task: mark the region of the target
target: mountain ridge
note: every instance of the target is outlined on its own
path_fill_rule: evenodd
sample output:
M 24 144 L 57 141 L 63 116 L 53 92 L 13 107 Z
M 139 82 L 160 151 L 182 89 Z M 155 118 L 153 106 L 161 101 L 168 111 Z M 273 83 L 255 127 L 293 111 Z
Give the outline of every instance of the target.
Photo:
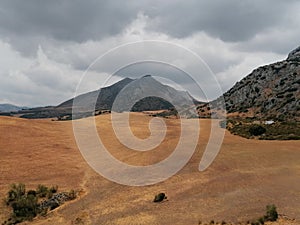
M 230 89 L 217 99 L 207 103 L 200 102 L 195 99 L 187 92 L 177 90 L 167 85 L 162 84 L 151 76 L 147 74 L 137 79 L 125 78 L 110 86 L 106 87 L 77 96 L 53 107 L 42 107 L 26 110 L 19 111 L 22 117 L 29 118 L 44 118 L 59 117 L 72 114 L 72 109 L 74 98 L 83 109 L 90 109 L 89 115 L 93 115 L 95 110 L 111 110 L 115 100 L 121 90 L 127 86 L 131 86 L 131 90 L 125 94 L 126 98 L 123 98 L 122 106 L 119 111 L 124 110 L 129 107 L 131 99 L 139 100 L 133 105 L 131 105 L 133 111 L 170 110 L 175 113 L 173 105 L 169 102 L 184 106 L 184 102 L 188 99 L 192 99 L 193 103 L 197 105 L 199 117 L 210 117 L 212 113 L 220 108 L 224 99 L 228 117 L 247 117 L 263 119 L 299 120 L 300 116 L 300 46 L 290 52 L 285 60 L 258 67 L 249 74 L 239 81 Z M 152 92 L 161 95 L 161 99 L 150 95 L 144 96 L 145 92 L 150 93 Z M 142 95 L 145 99 L 137 99 Z M 92 105 L 96 102 L 96 106 Z
M 24 107 L 13 105 L 14 104 L 3 103 L 5 104 L 0 104 L 0 112 L 8 113 L 9 112 L 19 111 L 20 110 L 25 109 L 28 107 Z
M 186 91 L 180 91 L 167 85 L 161 83 L 150 75 L 145 75 L 137 79 L 125 78 L 109 86 L 93 91 L 82 94 L 68 100 L 56 106 L 33 108 L 34 109 L 23 110 L 18 112 L 22 118 L 51 118 L 56 117 L 59 119 L 72 119 L 72 112 L 76 112 L 73 118 L 80 118 L 88 116 L 97 115 L 102 113 L 102 111 L 108 112 L 112 110 L 116 97 L 121 96 L 123 101 L 119 105 L 120 109 L 114 109 L 117 111 L 133 111 L 137 112 L 159 110 L 173 110 L 175 105 L 180 106 L 180 110 L 184 112 L 186 115 L 191 114 L 191 109 L 185 110 L 184 109 L 186 105 L 190 106 L 194 104 L 199 104 L 200 102 L 194 98 Z M 130 101 L 136 103 L 131 105 Z M 122 95 L 118 94 L 122 91 Z M 158 93 L 161 97 L 157 96 Z
M 231 88 L 220 97 L 210 103 L 211 106 L 219 107 L 224 98 L 228 117 L 255 117 L 263 119 L 278 119 L 283 120 L 287 119 L 298 120 L 300 119 L 300 46 L 288 53 L 288 57 L 284 60 L 259 67 L 255 69 L 249 74 L 239 81 Z M 199 114 L 206 115 L 208 114 L 205 108 L 209 107 L 207 103 L 198 107 Z

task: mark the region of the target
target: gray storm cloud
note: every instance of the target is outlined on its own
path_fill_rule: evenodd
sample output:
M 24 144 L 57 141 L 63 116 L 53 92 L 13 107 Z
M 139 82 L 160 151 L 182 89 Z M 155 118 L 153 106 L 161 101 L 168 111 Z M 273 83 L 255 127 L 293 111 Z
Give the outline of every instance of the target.
M 0 101 L 30 106 L 56 104 L 72 96 L 81 76 L 90 63 L 105 52 L 121 44 L 144 40 L 161 40 L 181 45 L 193 51 L 203 59 L 216 75 L 224 91 L 231 87 L 234 83 L 246 75 L 258 66 L 276 61 L 285 58 L 288 52 L 299 45 L 300 3 L 294 0 L 242 1 L 235 0 L 223 1 L 219 0 L 213 1 L 157 1 L 99 1 L 93 0 L 81 1 L 77 0 L 47 1 L 30 0 L 26 1 L 6 0 L 0 2 L 0 65 L 2 69 L 0 73 Z M 107 68 L 95 68 L 95 76 L 102 76 L 106 79 Z M 108 65 L 122 61 L 122 57 L 131 57 L 132 52 L 124 55 L 116 56 Z M 130 72 L 135 75 L 144 74 L 141 66 Z M 186 65 L 193 69 L 194 65 L 181 59 L 177 63 Z M 92 83 L 85 88 L 88 90 L 97 88 L 97 84 Z M 177 80 L 188 88 L 189 81 Z M 119 79 L 128 75 L 129 71 L 124 74 L 118 74 Z M 145 70 L 150 66 L 145 64 Z M 161 72 L 169 73 L 165 69 Z M 36 98 L 37 93 L 41 98 Z

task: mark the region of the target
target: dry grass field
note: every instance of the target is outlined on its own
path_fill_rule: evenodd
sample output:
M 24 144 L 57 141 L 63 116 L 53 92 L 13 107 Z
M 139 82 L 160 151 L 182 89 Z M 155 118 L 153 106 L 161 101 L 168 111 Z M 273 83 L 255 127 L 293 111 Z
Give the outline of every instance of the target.
M 51 212 L 45 217 L 39 217 L 25 224 L 108 224 L 132 225 L 136 224 L 163 225 L 197 225 L 199 221 L 208 222 L 212 220 L 236 223 L 256 219 L 264 215 L 266 204 L 276 204 L 279 213 L 297 220 L 291 221 L 284 220 L 277 224 L 299 224 L 300 218 L 300 141 L 272 141 L 250 140 L 235 136 L 226 131 L 224 141 L 219 154 L 211 166 L 203 172 L 198 172 L 198 166 L 210 134 L 210 120 L 206 119 L 200 120 L 201 131 L 196 151 L 190 161 L 179 173 L 167 180 L 158 184 L 144 187 L 130 187 L 111 182 L 94 172 L 85 161 L 78 150 L 73 134 L 71 121 L 62 122 L 46 120 L 29 120 L 7 117 L 0 117 L 0 198 L 3 199 L 11 183 L 22 182 L 29 188 L 35 188 L 38 184 L 53 185 L 58 185 L 60 190 L 68 190 L 73 189 L 80 190 L 80 196 L 75 200 L 67 203 Z M 177 144 L 180 130 L 179 119 L 165 119 L 168 128 L 166 138 L 162 144 L 157 148 L 148 152 L 140 152 L 132 151 L 123 146 L 115 137 L 111 128 L 110 115 L 102 115 L 96 117 L 99 135 L 107 147 L 115 157 L 125 162 L 135 165 L 145 165 L 157 162 L 168 156 Z M 150 117 L 142 114 L 132 113 L 130 122 L 133 133 L 140 138 L 145 138 L 149 135 L 148 124 Z M 169 199 L 159 204 L 152 202 L 155 194 L 165 192 Z M 0 211 L 0 223 L 6 219 L 10 212 L 1 202 Z

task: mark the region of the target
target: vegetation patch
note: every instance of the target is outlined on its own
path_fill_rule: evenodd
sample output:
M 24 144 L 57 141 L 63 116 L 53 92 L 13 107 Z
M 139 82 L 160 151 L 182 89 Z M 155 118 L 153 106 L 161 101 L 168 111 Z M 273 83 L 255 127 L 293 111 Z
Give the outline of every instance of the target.
M 278 218 L 278 213 L 275 205 L 271 204 L 273 205 L 267 205 L 266 208 L 266 214 L 255 221 L 251 222 L 251 225 L 262 225 L 266 223 L 264 222 L 269 222 L 269 221 L 273 222 L 277 220 Z
M 275 120 L 270 124 L 266 124 L 267 121 L 260 121 L 254 118 L 235 118 L 233 119 L 228 119 L 227 121 L 226 128 L 233 134 L 241 136 L 247 138 L 253 138 L 263 140 L 300 140 L 300 121 L 285 121 Z M 225 128 L 225 122 L 221 121 L 219 126 Z
M 165 199 L 167 199 L 167 195 L 166 197 L 165 193 L 160 193 L 156 195 L 153 201 L 154 202 L 161 202 Z
M 238 223 L 241 224 L 262 225 L 266 223 L 264 222 L 272 222 L 277 221 L 278 217 L 278 213 L 275 205 L 271 204 L 273 205 L 268 205 L 266 206 L 266 210 L 265 215 L 264 215 L 256 220 L 252 221 L 248 221 L 245 223 Z M 233 223 L 228 223 L 225 221 L 220 222 L 216 222 L 213 220 L 212 220 L 208 223 L 202 223 L 201 219 L 200 221 L 199 219 L 198 225 L 210 225 L 215 224 L 220 225 L 231 224 Z
M 7 193 L 7 197 L 3 200 L 7 206 L 7 207 L 11 207 L 12 211 L 11 215 L 8 220 L 4 221 L 3 225 L 11 225 L 31 220 L 38 215 L 46 215 L 48 211 L 50 211 L 58 207 L 67 201 L 72 200 L 76 198 L 76 193 L 73 189 L 69 192 L 58 192 L 58 187 L 56 186 L 48 187 L 43 185 L 39 185 L 35 190 L 30 190 L 26 191 L 25 185 L 21 183 L 18 184 L 12 184 L 10 189 Z

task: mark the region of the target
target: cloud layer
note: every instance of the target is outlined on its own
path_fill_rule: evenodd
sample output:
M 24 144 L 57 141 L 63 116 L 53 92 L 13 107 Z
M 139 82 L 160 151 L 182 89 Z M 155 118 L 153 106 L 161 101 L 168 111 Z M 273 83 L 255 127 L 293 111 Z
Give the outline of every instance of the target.
M 41 2 L 36 0 L 21 1 L 5 0 L 0 2 L 0 80 L 0 103 L 6 102 L 21 105 L 33 106 L 44 105 L 55 105 L 73 96 L 82 75 L 87 68 L 95 59 L 111 49 L 125 43 L 146 40 L 160 40 L 181 45 L 199 55 L 208 65 L 216 76 L 223 90 L 227 90 L 236 82 L 249 73 L 258 66 L 286 58 L 287 53 L 299 45 L 300 3 L 292 0 L 246 1 L 233 0 L 225 1 L 198 1 L 194 0 L 186 1 L 128 1 L 98 1 L 94 0 L 82 1 L 73 1 L 69 0 Z M 95 82 L 95 80 L 107 80 L 110 64 L 119 64 L 124 59 L 136 58 L 139 52 L 131 51 L 117 55 L 104 66 L 94 66 L 91 77 L 97 77 L 94 81 L 92 78 L 85 88 L 87 91 L 98 88 L 102 85 Z M 178 60 L 174 63 L 192 70 L 196 66 L 182 57 L 178 56 Z M 130 69 L 137 76 L 151 70 L 146 65 Z M 114 78 L 119 79 L 130 74 L 119 74 Z M 182 85 L 186 82 L 181 78 L 178 85 Z M 197 92 L 191 87 L 191 92 L 197 96 Z M 171 49 L 168 54 L 173 54 Z M 167 73 L 166 69 L 161 71 Z

